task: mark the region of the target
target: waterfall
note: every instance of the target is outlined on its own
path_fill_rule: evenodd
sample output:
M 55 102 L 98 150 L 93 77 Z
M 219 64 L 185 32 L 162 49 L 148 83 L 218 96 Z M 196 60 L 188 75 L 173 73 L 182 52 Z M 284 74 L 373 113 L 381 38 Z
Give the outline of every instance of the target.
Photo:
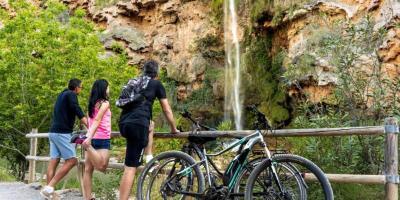
M 224 0 L 224 31 L 225 53 L 226 56 L 225 61 L 225 106 L 224 104 L 225 118 L 226 120 L 231 119 L 232 115 L 235 123 L 235 127 L 238 131 L 242 129 L 242 100 L 240 94 L 241 81 L 240 76 L 241 69 L 240 68 L 240 48 L 238 36 L 238 27 L 235 0 Z

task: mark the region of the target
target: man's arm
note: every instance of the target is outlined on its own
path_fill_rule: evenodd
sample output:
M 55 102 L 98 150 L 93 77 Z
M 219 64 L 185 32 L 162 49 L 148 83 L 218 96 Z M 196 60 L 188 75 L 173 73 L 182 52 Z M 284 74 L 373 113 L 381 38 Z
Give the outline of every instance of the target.
M 74 111 L 76 116 L 80 119 L 82 124 L 84 124 L 87 128 L 88 126 L 88 124 L 87 119 L 84 114 L 84 113 L 79 105 L 78 101 L 77 96 L 73 94 L 69 94 L 69 107 Z
M 176 127 L 175 122 L 171 108 L 168 102 L 167 98 L 164 98 L 159 100 L 163 111 L 166 118 L 170 126 L 171 133 L 175 133 L 179 132 Z

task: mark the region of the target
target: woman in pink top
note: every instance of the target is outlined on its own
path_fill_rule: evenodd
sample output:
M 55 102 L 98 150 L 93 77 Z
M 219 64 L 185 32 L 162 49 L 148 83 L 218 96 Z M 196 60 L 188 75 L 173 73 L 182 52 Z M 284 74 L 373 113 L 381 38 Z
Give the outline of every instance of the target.
M 86 154 L 84 178 L 84 196 L 85 200 L 95 199 L 92 196 L 92 176 L 94 169 L 104 172 L 108 166 L 110 145 L 111 125 L 111 116 L 110 105 L 108 100 L 109 94 L 108 82 L 104 79 L 100 79 L 95 81 L 92 88 L 89 100 L 88 108 L 89 120 L 89 127 L 86 136 L 87 137 L 81 145 L 86 149 Z

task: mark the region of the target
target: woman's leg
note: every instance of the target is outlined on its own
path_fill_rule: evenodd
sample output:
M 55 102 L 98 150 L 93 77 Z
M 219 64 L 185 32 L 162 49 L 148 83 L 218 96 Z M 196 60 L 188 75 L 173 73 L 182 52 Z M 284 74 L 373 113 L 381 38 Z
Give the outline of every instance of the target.
M 92 140 L 92 144 L 93 145 L 88 148 L 86 148 L 87 156 L 88 154 L 87 158 L 95 169 L 103 172 L 105 171 L 108 165 L 109 157 L 109 148 L 110 148 L 109 144 L 110 140 Z M 97 149 L 93 148 L 97 146 Z
M 101 159 L 99 161 L 99 165 L 94 166 L 95 169 L 102 172 L 105 172 L 108 166 L 110 156 L 109 151 L 108 149 L 99 149 L 95 151 L 97 152 L 95 153 L 99 154 Z
M 89 148 L 86 148 L 86 155 L 87 155 L 86 159 L 90 161 L 93 166 L 93 167 L 97 168 L 97 166 L 101 166 L 102 164 L 103 159 L 101 154 L 96 151 L 98 150 L 94 149 L 91 145 Z
M 88 159 L 88 155 L 86 151 L 85 169 L 83 178 L 84 190 L 84 199 L 86 200 L 90 200 L 92 197 L 92 176 L 94 169 L 94 168 L 92 164 Z

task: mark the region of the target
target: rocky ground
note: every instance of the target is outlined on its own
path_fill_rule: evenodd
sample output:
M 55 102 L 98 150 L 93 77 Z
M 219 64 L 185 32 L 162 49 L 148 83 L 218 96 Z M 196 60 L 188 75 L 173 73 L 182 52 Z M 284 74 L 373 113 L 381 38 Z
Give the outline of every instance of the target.
M 0 200 L 15 200 L 19 199 L 30 200 L 43 200 L 39 193 L 41 188 L 40 185 L 36 184 L 26 184 L 19 182 L 7 182 L 5 183 L 0 183 Z M 63 190 L 57 191 L 57 194 L 54 200 L 62 199 L 65 200 L 81 200 L 83 199 L 81 195 L 78 190 L 73 190 L 69 189 L 67 190 Z

